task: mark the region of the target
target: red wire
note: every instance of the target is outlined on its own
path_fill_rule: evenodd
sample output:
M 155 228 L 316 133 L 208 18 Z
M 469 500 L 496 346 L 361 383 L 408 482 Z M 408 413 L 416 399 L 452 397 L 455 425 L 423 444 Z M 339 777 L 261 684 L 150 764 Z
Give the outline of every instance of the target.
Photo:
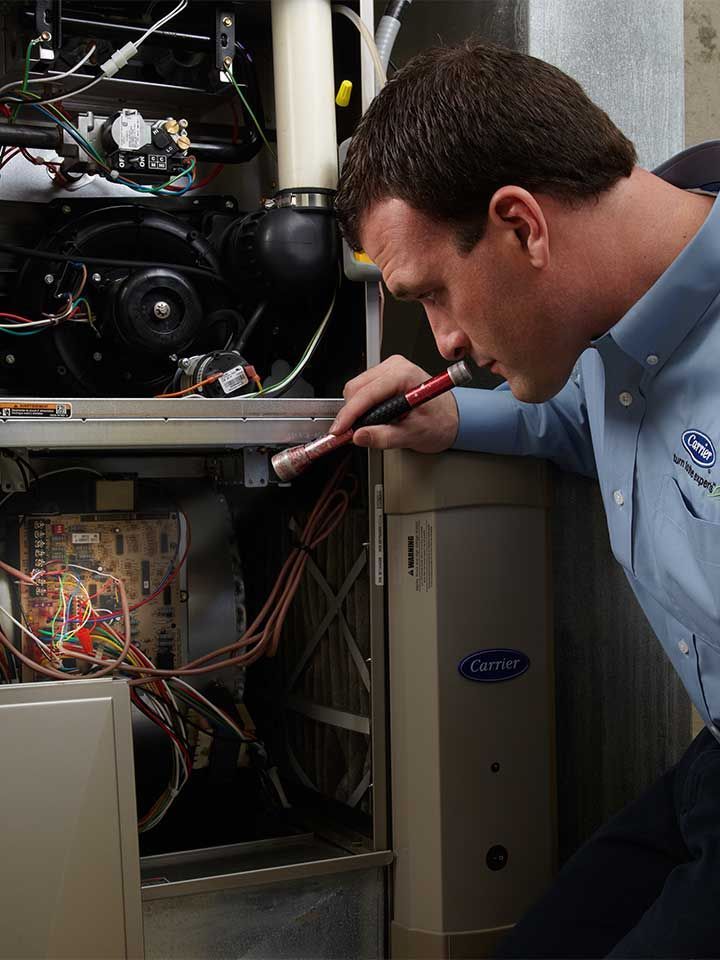
M 5 318 L 14 320 L 23 323 L 28 323 L 33 322 L 29 319 L 15 314 L 0 312 L 0 318 Z
M 205 187 L 217 177 L 224 170 L 224 164 L 216 164 L 215 166 L 207 176 L 193 185 L 188 192 L 190 192 Z M 236 144 L 239 133 L 239 121 L 235 105 L 234 99 L 230 99 L 229 103 L 233 117 L 233 125 L 232 142 Z M 172 186 L 167 189 L 178 190 L 183 188 Z
M 141 701 L 140 697 L 136 695 L 132 690 L 131 695 L 134 703 L 146 716 L 164 730 L 164 731 L 177 745 L 185 759 L 187 768 L 189 774 L 192 769 L 192 761 L 189 753 L 173 731 L 155 714 Z

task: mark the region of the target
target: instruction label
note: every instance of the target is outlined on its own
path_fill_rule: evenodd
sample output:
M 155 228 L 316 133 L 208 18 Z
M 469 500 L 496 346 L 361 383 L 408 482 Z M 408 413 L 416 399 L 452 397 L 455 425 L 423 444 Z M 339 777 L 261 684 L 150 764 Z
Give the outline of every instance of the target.
M 63 419 L 72 418 L 72 404 L 68 403 L 38 402 L 29 401 L 25 402 L 4 401 L 0 397 L 0 418 L 42 418 Z
M 385 585 L 384 566 L 384 489 L 382 484 L 376 484 L 374 490 L 374 561 L 375 565 L 374 576 L 375 585 L 381 587 Z
M 423 519 L 415 522 L 414 533 L 407 537 L 407 574 L 414 579 L 415 591 L 421 593 L 426 593 L 432 591 L 434 580 L 433 551 L 433 527 L 431 521 Z

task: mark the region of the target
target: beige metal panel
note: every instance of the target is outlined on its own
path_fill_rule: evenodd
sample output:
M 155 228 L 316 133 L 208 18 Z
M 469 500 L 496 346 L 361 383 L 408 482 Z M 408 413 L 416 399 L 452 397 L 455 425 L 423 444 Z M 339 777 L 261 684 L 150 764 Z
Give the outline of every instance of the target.
M 422 940 L 428 956 L 464 956 L 468 950 L 490 949 L 490 931 L 513 924 L 552 878 L 555 864 L 554 726 L 547 523 L 545 467 L 537 462 L 470 455 L 429 458 L 405 452 L 386 458 L 386 488 L 388 492 L 388 570 L 393 839 L 397 858 L 394 881 L 394 956 L 415 956 Z M 461 676 L 457 666 L 466 655 L 488 648 L 518 649 L 530 658 L 530 668 L 522 676 L 502 682 L 478 683 Z M 497 871 L 488 868 L 487 853 L 498 844 L 507 849 L 507 864 Z M 407 514 L 406 507 L 417 500 L 429 509 Z M 421 492 L 411 483 L 425 484 Z
M 385 453 L 386 474 L 385 485 L 386 512 L 394 514 L 403 514 L 480 504 L 506 504 L 549 507 L 551 492 L 547 467 L 543 461 L 528 459 L 523 460 L 520 469 L 517 461 L 511 458 L 454 451 L 449 451 L 439 455 L 408 455 L 408 451 L 392 450 Z
M 128 687 L 123 681 L 103 680 L 60 683 L 34 683 L 0 688 L 0 753 L 3 759 L 3 775 L 0 781 L 0 807 L 6 820 L 0 864 L 0 956 L 14 960 L 29 958 L 141 958 L 143 954 L 139 864 Z

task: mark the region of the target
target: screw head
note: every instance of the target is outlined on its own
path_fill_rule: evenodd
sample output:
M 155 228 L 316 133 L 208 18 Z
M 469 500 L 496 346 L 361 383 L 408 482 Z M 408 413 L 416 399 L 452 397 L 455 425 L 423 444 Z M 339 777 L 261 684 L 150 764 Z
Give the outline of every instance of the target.
M 62 204 L 61 210 L 63 214 L 67 215 L 71 213 L 71 208 L 68 204 L 64 204 L 63 206 Z
M 103 356 L 101 352 L 98 351 L 93 353 L 93 359 L 95 362 L 99 362 L 102 360 Z
M 52 33 L 46 30 L 40 34 L 40 39 L 46 43 L 52 40 Z
M 45 275 L 44 280 L 45 284 L 50 285 L 54 283 L 55 279 L 53 274 L 49 273 Z
M 223 18 L 223 25 L 228 28 L 232 26 L 233 22 L 231 18 L 227 16 Z
M 9 353 L 5 355 L 5 360 L 7 364 L 11 365 L 15 363 L 16 359 L 14 355 L 10 353 Z
M 153 312 L 156 318 L 161 319 L 166 319 L 170 316 L 171 308 L 169 304 L 165 301 L 157 301 L 153 307 Z
M 101 281 L 102 277 L 100 273 L 96 272 L 92 274 L 92 278 L 93 282 L 98 283 Z
M 225 203 L 225 207 L 228 209 L 234 209 L 235 205 L 233 201 L 231 200 L 226 200 Z
M 63 365 L 58 365 L 56 369 L 57 374 L 61 376 L 65 376 L 67 372 L 67 368 Z
M 230 56 L 226 56 L 223 60 L 223 63 L 226 68 L 228 68 L 232 66 L 232 59 Z

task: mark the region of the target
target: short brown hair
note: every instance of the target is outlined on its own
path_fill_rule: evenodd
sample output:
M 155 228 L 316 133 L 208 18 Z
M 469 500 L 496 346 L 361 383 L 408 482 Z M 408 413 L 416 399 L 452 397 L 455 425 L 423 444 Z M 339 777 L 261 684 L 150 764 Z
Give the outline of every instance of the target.
M 637 158 L 634 146 L 574 80 L 552 65 L 525 54 L 472 38 L 458 45 L 432 48 L 412 58 L 380 92 L 363 117 L 352 140 L 342 172 L 336 202 L 337 216 L 346 239 L 357 250 L 362 219 L 374 203 L 387 198 L 399 198 L 432 218 L 454 226 L 461 250 L 468 252 L 483 235 L 490 198 L 500 186 L 513 184 L 573 203 L 597 195 L 630 174 Z

